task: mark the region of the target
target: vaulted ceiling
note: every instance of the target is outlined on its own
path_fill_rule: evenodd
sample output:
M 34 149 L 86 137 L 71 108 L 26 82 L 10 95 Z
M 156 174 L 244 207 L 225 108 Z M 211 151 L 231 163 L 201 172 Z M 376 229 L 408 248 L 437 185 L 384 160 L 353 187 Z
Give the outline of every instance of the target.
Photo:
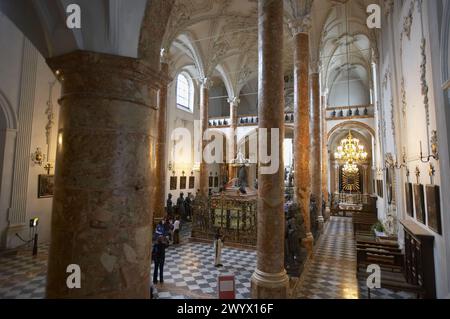
M 257 0 L 176 0 L 163 44 L 171 59 L 171 68 L 174 73 L 183 69 L 189 71 L 195 79 L 207 77 L 224 84 L 230 97 L 237 96 L 249 82 L 254 84 L 258 69 L 258 43 Z M 375 34 L 369 31 L 365 23 L 367 18 L 366 6 L 374 1 L 358 0 L 339 1 L 333 0 L 285 0 L 285 28 L 283 46 L 285 74 L 290 75 L 293 69 L 293 57 L 292 34 L 289 28 L 289 22 L 294 19 L 305 18 L 308 14 L 311 21 L 310 42 L 312 62 L 320 62 L 322 73 L 322 86 L 330 88 L 337 81 L 356 77 L 369 87 L 371 48 L 376 48 Z

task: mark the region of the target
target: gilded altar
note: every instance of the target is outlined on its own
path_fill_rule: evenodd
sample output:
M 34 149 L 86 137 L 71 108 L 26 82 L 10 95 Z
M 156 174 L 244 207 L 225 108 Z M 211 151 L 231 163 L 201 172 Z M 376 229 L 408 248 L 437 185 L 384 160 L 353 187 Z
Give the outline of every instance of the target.
M 256 212 L 257 199 L 256 192 L 249 192 L 245 194 L 240 193 L 237 191 L 226 191 L 212 196 L 208 199 L 196 199 L 193 204 L 192 229 L 192 239 L 213 240 L 218 228 L 224 236 L 225 243 L 238 245 L 251 246 L 256 246 L 257 224 L 257 210 Z

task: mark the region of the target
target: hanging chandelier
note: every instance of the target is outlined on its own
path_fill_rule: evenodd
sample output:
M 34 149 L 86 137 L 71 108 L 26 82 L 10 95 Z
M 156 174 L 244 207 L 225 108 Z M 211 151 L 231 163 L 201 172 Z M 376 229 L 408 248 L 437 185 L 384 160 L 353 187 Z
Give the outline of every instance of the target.
M 341 141 L 341 145 L 337 147 L 337 151 L 335 153 L 335 158 L 341 161 L 345 162 L 343 170 L 348 173 L 356 173 L 359 171 L 358 167 L 355 163 L 366 160 L 368 155 L 363 145 L 361 145 L 359 139 L 353 137 L 350 130 L 347 137 Z

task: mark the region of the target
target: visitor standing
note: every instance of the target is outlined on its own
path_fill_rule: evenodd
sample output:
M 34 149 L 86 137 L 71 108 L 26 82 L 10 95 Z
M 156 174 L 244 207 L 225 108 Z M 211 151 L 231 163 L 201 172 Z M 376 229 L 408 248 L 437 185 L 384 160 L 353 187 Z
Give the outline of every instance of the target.
M 179 240 L 180 224 L 179 216 L 176 217 L 173 227 L 174 227 L 173 233 L 174 232 L 173 240 L 173 244 L 179 244 Z
M 165 257 L 165 252 L 167 244 L 164 236 L 159 236 L 156 243 L 153 245 L 152 258 L 154 260 L 154 264 L 153 283 L 156 284 L 158 283 L 158 272 L 159 274 L 159 281 L 162 285 L 164 282 L 164 276 L 163 276 Z
M 218 228 L 215 237 L 214 245 L 215 255 L 215 267 L 220 267 L 224 266 L 221 264 L 221 253 L 223 246 L 223 237 L 221 233 L 220 228 Z

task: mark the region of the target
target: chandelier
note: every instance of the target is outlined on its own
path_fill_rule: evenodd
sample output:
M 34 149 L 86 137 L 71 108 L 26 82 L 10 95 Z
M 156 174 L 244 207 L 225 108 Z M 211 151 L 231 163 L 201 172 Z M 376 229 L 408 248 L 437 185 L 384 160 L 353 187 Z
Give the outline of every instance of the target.
M 356 173 L 359 171 L 358 167 L 356 163 L 363 161 L 367 159 L 368 154 L 365 150 L 363 145 L 360 144 L 360 141 L 352 136 L 351 131 L 349 131 L 347 138 L 341 141 L 341 145 L 337 147 L 337 151 L 335 153 L 335 158 L 345 162 L 343 170 L 348 173 Z

